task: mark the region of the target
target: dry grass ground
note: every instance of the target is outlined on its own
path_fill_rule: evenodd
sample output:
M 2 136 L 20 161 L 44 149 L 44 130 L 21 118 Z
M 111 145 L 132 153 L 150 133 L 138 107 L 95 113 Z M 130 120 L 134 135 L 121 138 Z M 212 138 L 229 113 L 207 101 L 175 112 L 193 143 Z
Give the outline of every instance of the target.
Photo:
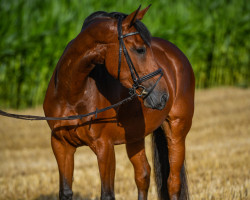
M 250 89 L 221 88 L 219 89 L 202 90 L 196 92 L 196 109 L 192 128 L 187 138 L 187 164 L 191 199 L 197 200 L 204 199 L 250 199 L 250 96 Z M 57 165 L 50 147 L 50 132 L 45 122 L 34 122 L 24 121 L 0 117 L 0 199 L 32 199 L 37 200 L 50 199 L 48 200 L 57 199 L 58 185 L 58 176 Z M 87 147 L 78 148 L 75 159 L 74 188 L 75 199 L 82 200 L 99 199 L 100 191 L 100 182 L 96 159 L 95 155 Z M 116 174 L 116 196 L 118 200 L 136 199 L 137 193 L 133 178 L 133 169 L 126 156 L 124 146 L 116 146 L 117 167 Z M 157 199 L 155 185 L 152 176 L 149 194 L 149 200 Z M 20 111 L 21 113 L 42 114 L 42 108 Z M 151 164 L 150 140 L 150 136 L 147 139 L 147 153 Z

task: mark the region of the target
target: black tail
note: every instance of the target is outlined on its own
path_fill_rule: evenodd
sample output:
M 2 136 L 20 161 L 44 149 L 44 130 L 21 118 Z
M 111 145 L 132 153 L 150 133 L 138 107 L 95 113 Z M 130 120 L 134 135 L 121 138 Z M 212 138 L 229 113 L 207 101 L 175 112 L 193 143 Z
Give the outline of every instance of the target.
M 155 181 L 157 186 L 158 198 L 161 200 L 169 200 L 169 194 L 167 188 L 167 180 L 169 175 L 170 169 L 169 161 L 168 156 L 168 150 L 167 141 L 164 133 L 161 127 L 158 128 L 158 129 L 153 132 L 152 140 L 153 156 L 155 178 Z M 181 172 L 181 188 L 180 199 L 183 200 L 189 200 L 188 189 L 186 174 L 185 168 L 183 164 L 183 166 Z

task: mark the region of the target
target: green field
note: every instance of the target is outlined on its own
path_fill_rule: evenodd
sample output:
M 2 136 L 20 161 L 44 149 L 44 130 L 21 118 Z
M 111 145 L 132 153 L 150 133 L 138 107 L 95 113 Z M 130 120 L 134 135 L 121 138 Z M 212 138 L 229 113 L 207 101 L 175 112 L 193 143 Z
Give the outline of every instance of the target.
M 143 8 L 152 3 L 150 10 L 143 20 L 153 36 L 161 37 L 174 43 L 187 55 L 193 67 L 196 77 L 196 85 L 199 89 L 221 85 L 232 85 L 246 87 L 250 85 L 250 42 L 249 38 L 250 32 L 250 3 L 246 0 L 193 0 L 189 1 L 181 0 L 155 0 L 151 1 L 133 0 L 90 0 L 52 0 L 0 0 L 0 97 L 1 107 L 23 108 L 37 105 L 42 103 L 48 83 L 58 60 L 68 42 L 78 34 L 85 18 L 94 11 L 103 10 L 108 12 L 117 11 L 129 13 L 135 10 L 141 3 Z

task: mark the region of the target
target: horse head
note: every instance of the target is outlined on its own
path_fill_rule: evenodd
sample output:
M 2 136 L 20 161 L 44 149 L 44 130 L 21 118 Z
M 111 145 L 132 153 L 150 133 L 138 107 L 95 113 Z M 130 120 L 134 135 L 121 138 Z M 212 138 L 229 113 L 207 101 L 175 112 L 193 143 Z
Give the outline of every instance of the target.
M 137 93 L 142 98 L 146 107 L 154 109 L 162 110 L 165 106 L 168 99 L 168 95 L 166 83 L 161 78 L 163 74 L 162 70 L 157 66 L 151 46 L 151 37 L 150 33 L 146 27 L 141 21 L 148 10 L 150 6 L 140 11 L 140 7 L 129 15 L 115 12 L 114 13 L 98 12 L 91 15 L 85 20 L 82 31 L 88 32 L 89 38 L 93 39 L 96 45 L 95 52 L 96 53 L 95 60 L 97 64 L 105 64 L 106 68 L 110 75 L 119 80 L 124 87 L 129 88 L 132 93 Z

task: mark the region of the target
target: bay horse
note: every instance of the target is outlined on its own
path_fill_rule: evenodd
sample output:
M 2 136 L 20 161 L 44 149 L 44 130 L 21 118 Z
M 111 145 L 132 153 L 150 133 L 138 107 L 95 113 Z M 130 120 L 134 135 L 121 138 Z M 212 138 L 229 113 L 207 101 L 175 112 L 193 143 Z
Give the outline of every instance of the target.
M 176 46 L 165 40 L 151 36 L 149 31 L 141 21 L 148 10 L 150 6 L 141 10 L 140 8 L 128 15 L 117 12 L 110 13 L 99 11 L 92 14 L 85 19 L 81 32 L 68 44 L 55 69 L 49 84 L 43 105 L 45 116 L 54 117 L 60 117 L 88 113 L 94 110 L 112 105 L 126 98 L 131 94 L 138 94 L 135 98 L 117 107 L 100 113 L 94 117 L 70 120 L 53 120 L 47 122 L 52 130 L 51 139 L 51 145 L 58 164 L 60 181 L 59 198 L 65 200 L 73 199 L 72 184 L 74 165 L 74 154 L 77 147 L 88 145 L 97 157 L 101 181 L 101 199 L 115 199 L 114 188 L 115 166 L 115 158 L 114 145 L 125 144 L 128 157 L 134 168 L 135 182 L 138 189 L 138 199 L 143 200 L 147 199 L 147 195 L 150 182 L 150 167 L 145 154 L 145 138 L 148 134 L 153 133 L 153 150 L 155 175 L 159 199 L 188 199 L 187 185 L 184 166 L 185 152 L 185 138 L 190 129 L 194 110 L 194 89 L 195 83 L 193 71 L 187 58 Z

